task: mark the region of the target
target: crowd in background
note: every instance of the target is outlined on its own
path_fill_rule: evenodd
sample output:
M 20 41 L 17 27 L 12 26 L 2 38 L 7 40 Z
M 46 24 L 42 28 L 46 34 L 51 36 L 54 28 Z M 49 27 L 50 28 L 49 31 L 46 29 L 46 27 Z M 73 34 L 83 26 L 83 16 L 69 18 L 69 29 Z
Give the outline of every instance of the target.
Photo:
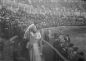
M 45 27 L 49 27 L 50 25 L 50 24 L 53 26 L 55 26 L 53 25 L 57 26 L 57 23 L 63 24 L 63 22 L 66 26 L 66 23 L 68 20 L 70 25 L 70 22 L 69 19 L 72 19 L 74 20 L 75 19 L 74 23 L 79 20 L 74 18 L 78 18 L 76 17 L 68 17 L 70 18 L 67 20 L 64 17 L 63 20 L 57 18 L 57 16 L 55 19 L 54 17 L 56 16 L 51 16 L 46 14 L 46 15 L 48 18 L 48 20 L 45 19 L 46 20 L 43 20 L 45 18 L 46 17 L 41 15 L 35 14 L 36 15 L 30 14 L 28 16 L 21 10 L 20 9 L 18 13 L 13 13 L 12 11 L 5 9 L 7 8 L 4 8 L 0 9 L 0 10 L 0 53 L 1 51 L 0 55 L 0 59 L 4 59 L 3 56 L 9 61 L 9 60 L 13 61 L 11 60 L 18 61 L 27 61 L 29 60 L 28 56 L 29 57 L 28 49 L 26 48 L 26 44 L 28 40 L 24 41 L 26 39 L 23 39 L 23 38 L 25 27 L 26 29 L 30 21 L 34 21 L 36 23 L 41 23 L 41 21 L 43 21 L 41 20 L 45 21 L 45 24 L 48 24 L 46 25 L 43 24 Z M 50 33 L 46 32 L 45 36 L 44 34 L 44 39 L 52 44 L 55 48 L 59 50 L 63 55 L 64 56 L 68 59 L 72 61 L 77 61 L 81 60 L 79 61 L 84 61 L 84 56 L 85 56 L 83 52 L 78 52 L 78 48 L 73 46 L 74 45 L 70 42 L 70 38 L 69 35 L 63 35 L 65 34 L 59 35 L 59 36 L 55 34 L 55 36 L 54 37 L 56 38 L 51 38 L 51 40 L 48 35 Z M 59 55 L 57 54 L 51 49 L 50 50 L 46 48 L 50 48 L 48 46 L 44 44 L 44 49 L 43 53 L 45 58 L 45 61 L 47 61 L 51 59 L 55 61 L 62 60 L 61 57 L 57 56 Z M 10 37 L 11 38 L 15 36 L 17 36 L 19 37 L 13 40 L 15 41 L 10 41 Z M 50 21 L 50 19 L 53 20 L 53 17 L 55 21 L 56 19 L 57 21 L 56 23 L 54 22 L 56 24 L 51 24 L 53 22 L 53 21 Z M 81 23 L 83 21 L 84 23 L 83 19 L 80 19 Z M 44 27 L 42 25 L 42 24 L 41 25 L 40 28 Z M 49 55 L 47 57 L 47 54 L 51 54 Z M 65 22 L 63 21 L 64 19 L 65 21 Z M 53 43 L 51 42 L 54 41 Z M 29 22 L 28 20 L 29 18 Z M 47 22 L 51 22 L 49 23 Z M 38 21 L 35 21 L 36 20 Z M 51 57 L 53 58 L 50 58 Z M 75 58 L 76 57 L 78 58 Z

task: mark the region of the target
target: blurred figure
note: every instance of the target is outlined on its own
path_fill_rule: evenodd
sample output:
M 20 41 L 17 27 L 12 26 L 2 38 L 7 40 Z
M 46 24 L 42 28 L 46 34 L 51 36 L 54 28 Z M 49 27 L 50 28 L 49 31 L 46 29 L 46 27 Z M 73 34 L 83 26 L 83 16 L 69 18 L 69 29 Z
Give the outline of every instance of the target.
M 0 36 L 0 60 L 3 60 L 4 58 L 3 53 L 4 45 L 4 41 Z
M 70 43 L 70 39 L 69 36 L 62 34 L 58 36 L 58 40 L 60 40 L 54 43 L 54 47 L 58 49 L 61 54 L 66 58 L 69 59 L 68 55 L 69 57 L 68 52 L 68 47 Z M 58 59 L 64 61 L 60 58 L 61 59 L 58 58 L 57 61 L 58 61 Z
M 84 52 L 82 50 L 81 52 L 77 52 L 77 53 L 71 61 L 86 61 L 85 58 Z
M 35 38 L 40 39 L 41 37 L 41 36 L 40 32 L 39 32 L 34 24 L 31 24 L 27 29 L 25 32 L 24 37 L 24 39 L 28 39 L 28 42 L 26 47 L 28 48 L 29 46 L 29 44 L 32 44 L 38 41 L 35 41 Z M 37 35 L 37 36 L 36 37 L 36 35 Z
M 49 32 L 50 31 L 46 30 L 41 31 L 43 32 L 43 39 L 49 42 Z
M 53 46 L 62 54 L 64 52 L 60 44 L 60 39 L 58 39 L 58 40 L 54 42 Z M 58 54 L 57 55 L 55 51 L 54 56 L 54 61 L 63 61 L 63 59 L 61 59 L 61 58 Z
M 40 53 L 39 48 L 39 43 L 41 38 L 41 34 L 39 30 L 38 31 L 35 25 L 36 24 L 31 24 L 27 29 L 24 35 L 25 40 L 26 39 L 29 39 L 28 43 L 27 41 L 27 46 L 25 46 L 29 49 L 30 55 L 30 61 L 41 61 Z

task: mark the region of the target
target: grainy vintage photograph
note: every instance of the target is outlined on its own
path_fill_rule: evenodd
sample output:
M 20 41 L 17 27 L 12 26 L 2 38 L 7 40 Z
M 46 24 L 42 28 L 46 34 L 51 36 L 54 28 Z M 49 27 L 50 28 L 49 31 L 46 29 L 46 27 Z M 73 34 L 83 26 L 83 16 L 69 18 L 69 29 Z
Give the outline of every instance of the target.
M 86 61 L 86 0 L 0 0 L 0 61 Z

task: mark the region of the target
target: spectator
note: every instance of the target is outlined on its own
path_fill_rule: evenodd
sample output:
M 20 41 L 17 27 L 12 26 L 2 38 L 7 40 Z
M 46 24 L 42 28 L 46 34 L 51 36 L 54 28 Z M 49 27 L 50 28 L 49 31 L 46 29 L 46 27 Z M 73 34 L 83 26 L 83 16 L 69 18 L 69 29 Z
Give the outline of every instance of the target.
M 66 59 L 68 55 L 67 54 L 63 47 L 63 43 L 62 45 L 63 41 L 62 42 L 58 40 L 61 40 L 59 39 L 55 42 L 53 43 L 55 44 L 53 44 L 56 49 L 57 49 Z M 57 54 L 55 53 L 54 57 L 54 61 L 59 61 L 57 60 L 62 61 L 64 60 L 62 59 L 61 58 L 58 54 Z M 59 37 L 64 37 L 62 35 Z M 63 40 L 63 39 L 62 38 L 62 40 Z
M 24 36 L 24 38 L 27 38 L 27 36 L 29 32 L 30 41 L 28 42 L 26 47 L 29 48 L 29 52 L 30 52 L 30 60 L 34 60 L 33 56 L 32 55 L 34 55 L 35 56 L 36 61 L 38 61 L 41 60 L 41 57 L 40 57 L 40 51 L 39 50 L 38 42 L 40 41 L 41 37 L 40 31 L 37 30 L 36 26 L 34 24 L 31 24 L 26 31 Z M 34 49 L 35 49 L 35 52 Z M 31 47 L 30 46 L 31 46 Z M 30 48 L 29 47 L 30 47 Z M 35 48 L 36 48 L 36 49 Z M 36 56 L 37 55 L 37 56 Z

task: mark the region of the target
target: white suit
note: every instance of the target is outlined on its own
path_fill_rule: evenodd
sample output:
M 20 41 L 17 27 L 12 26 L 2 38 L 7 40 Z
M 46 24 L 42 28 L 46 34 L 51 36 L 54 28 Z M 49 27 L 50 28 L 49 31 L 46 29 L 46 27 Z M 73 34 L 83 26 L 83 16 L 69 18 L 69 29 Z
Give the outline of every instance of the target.
M 40 51 L 39 50 L 39 46 L 38 42 L 39 42 L 41 38 L 41 34 L 40 31 L 37 31 L 36 26 L 33 24 L 29 26 L 24 35 L 24 38 L 28 38 L 29 36 L 30 40 L 27 44 L 27 49 L 30 44 L 32 47 L 30 50 L 30 61 L 41 61 Z M 33 32 L 35 29 L 36 32 L 35 33 Z

